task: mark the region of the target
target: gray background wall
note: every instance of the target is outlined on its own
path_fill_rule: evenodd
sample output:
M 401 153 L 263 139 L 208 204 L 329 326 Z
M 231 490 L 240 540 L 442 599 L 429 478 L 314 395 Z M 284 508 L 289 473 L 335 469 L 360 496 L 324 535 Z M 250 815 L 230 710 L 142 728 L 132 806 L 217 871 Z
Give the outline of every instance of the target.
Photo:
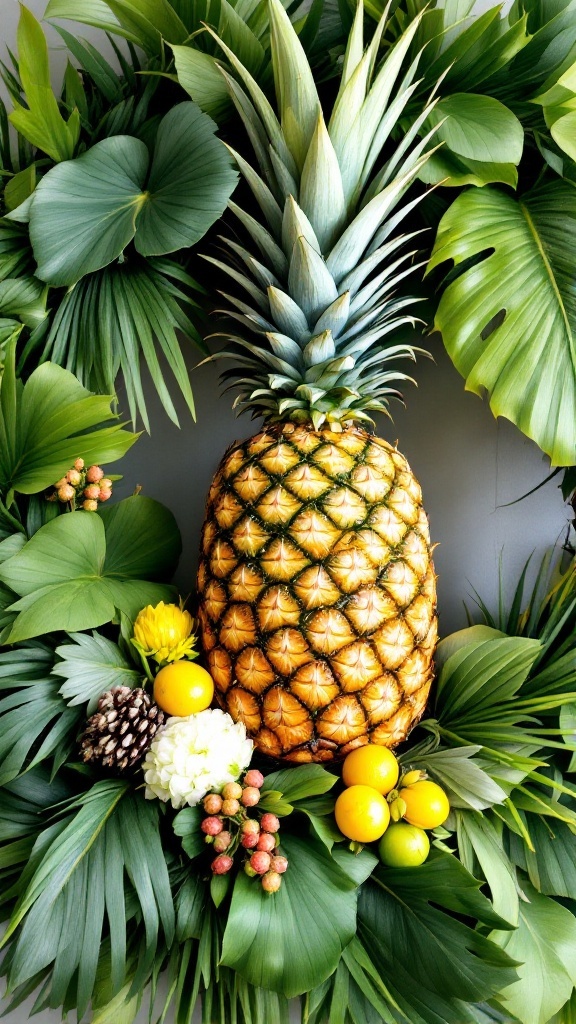
M 378 433 L 392 442 L 397 440 L 422 485 L 433 537 L 439 544 L 435 557 L 439 588 L 440 628 L 443 635 L 466 624 L 463 600 L 471 604 L 472 585 L 492 607 L 497 603 L 498 559 L 503 551 L 505 575 L 510 586 L 531 552 L 535 564 L 547 548 L 564 537 L 569 516 L 554 480 L 518 506 L 505 506 L 538 484 L 549 472 L 541 452 L 508 422 L 494 420 L 486 403 L 464 391 L 463 381 L 451 365 L 438 339 L 430 340 L 435 362 L 420 360 L 414 371 L 419 386 L 406 388 L 406 407 L 394 406 L 394 424 L 382 417 L 377 425 Z M 183 595 L 192 590 L 197 547 L 205 495 L 213 472 L 228 443 L 254 432 L 248 417 L 234 418 L 228 398 L 218 397 L 218 368 L 210 365 L 194 370 L 197 355 L 191 346 L 187 353 L 197 405 L 197 420 L 194 424 L 180 403 L 181 431 L 168 422 L 150 388 L 151 434 L 142 438 L 117 468 L 125 475 L 116 492 L 123 496 L 140 483 L 145 493 L 166 503 L 174 511 L 182 531 L 184 550 L 177 580 Z M 18 5 L 16 0 L 0 0 L 0 48 L 15 46 Z M 31 1001 L 4 1018 L 6 1024 L 25 1024 Z M 41 1024 L 60 1024 L 60 1013 L 43 1013 L 34 1018 Z M 27 4 L 40 18 L 46 0 L 27 0 Z M 57 37 L 53 34 L 55 69 L 63 64 Z M 95 41 L 99 34 L 86 28 L 81 33 Z M 137 1024 L 143 1024 L 147 1017 L 143 1012 Z

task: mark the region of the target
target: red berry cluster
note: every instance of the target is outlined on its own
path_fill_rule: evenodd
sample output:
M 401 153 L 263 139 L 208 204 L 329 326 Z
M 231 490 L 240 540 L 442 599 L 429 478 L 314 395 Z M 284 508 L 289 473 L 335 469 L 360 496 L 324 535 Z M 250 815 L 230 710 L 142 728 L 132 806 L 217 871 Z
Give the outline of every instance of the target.
M 55 483 L 52 491 L 46 495 L 47 500 L 54 502 L 58 501 L 65 504 L 69 504 L 73 510 L 80 509 L 87 511 L 97 511 L 98 503 L 107 501 L 112 496 L 112 481 L 104 476 L 104 471 L 100 466 L 94 465 L 86 469 L 84 459 L 78 458 L 71 469 L 60 480 Z
M 239 847 L 248 852 L 243 867 L 249 877 L 259 876 L 264 890 L 269 893 L 275 893 L 281 886 L 281 876 L 288 868 L 288 859 L 278 854 L 278 834 L 280 822 L 277 816 L 268 812 L 261 815 L 260 819 L 249 817 L 248 809 L 256 806 L 260 799 L 260 789 L 264 781 L 263 774 L 252 768 L 245 775 L 242 783 L 228 783 L 220 793 L 211 792 L 204 798 L 203 805 L 207 815 L 200 825 L 206 842 L 212 844 L 217 856 L 212 862 L 212 872 L 217 875 L 227 874 L 233 867 L 235 854 Z

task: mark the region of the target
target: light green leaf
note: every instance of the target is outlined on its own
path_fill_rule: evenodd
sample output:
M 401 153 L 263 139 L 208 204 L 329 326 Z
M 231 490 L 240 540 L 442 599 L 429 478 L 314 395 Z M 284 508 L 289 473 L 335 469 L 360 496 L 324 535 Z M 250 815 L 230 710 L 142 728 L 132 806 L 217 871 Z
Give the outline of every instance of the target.
M 306 992 L 329 977 L 335 970 L 343 950 L 355 933 L 356 886 L 330 856 L 322 844 L 312 839 L 303 840 L 286 834 L 282 839 L 282 848 L 290 862 L 280 890 L 270 899 L 260 885 L 240 871 L 235 883 L 230 910 L 223 940 L 222 962 L 235 970 L 250 984 L 271 989 L 290 997 Z
M 454 365 L 466 379 L 466 388 L 480 395 L 487 388 L 493 415 L 509 418 L 551 458 L 553 465 L 573 465 L 576 461 L 576 351 L 574 337 L 576 306 L 572 270 L 576 253 L 576 190 L 567 181 L 553 181 L 524 195 L 520 201 L 490 188 L 466 191 L 452 205 L 440 223 L 429 270 L 450 259 L 457 265 L 484 254 L 447 286 L 441 298 L 435 322 Z
M 45 12 L 44 18 L 64 19 L 87 24 L 91 26 L 113 34 L 122 36 L 136 44 L 141 42 L 139 34 L 131 31 L 122 26 L 114 16 L 105 0 L 50 0 Z
M 512 932 L 494 932 L 491 937 L 512 957 L 520 962 L 518 981 L 504 988 L 497 999 L 506 1010 L 525 1024 L 546 1024 L 571 996 L 576 980 L 576 920 L 569 910 L 538 892 L 527 882 L 522 882 L 522 888 L 530 902 L 521 902 L 518 929 Z
M 71 643 L 64 644 L 56 648 L 56 653 L 62 660 L 54 665 L 52 674 L 67 680 L 60 685 L 59 693 L 69 707 L 87 704 L 85 711 L 86 715 L 90 715 L 94 712 L 99 696 L 105 691 L 117 686 L 138 687 L 142 678 L 142 673 L 138 672 L 116 644 L 94 631 L 91 636 L 81 633 L 70 634 Z
M 3 196 L 6 209 L 9 212 L 15 209 L 28 198 L 34 191 L 36 184 L 36 164 L 32 163 L 27 167 L 15 174 L 7 183 L 5 187 Z
M 302 169 L 321 109 L 319 100 L 310 65 L 298 37 L 280 0 L 270 0 L 269 12 L 270 20 L 270 42 L 283 134 L 289 149 L 298 167 Z
M 463 847 L 469 843 L 488 883 L 495 912 L 514 927 L 518 924 L 519 904 L 515 871 L 504 851 L 502 839 L 488 817 L 477 812 L 459 811 L 456 817 L 460 856 L 463 861 Z M 470 871 L 472 865 L 466 865 Z
M 518 183 L 518 173 L 516 165 L 511 163 L 498 163 L 479 161 L 459 156 L 444 148 L 433 153 L 419 171 L 419 179 L 428 184 L 441 184 L 445 187 L 460 187 L 464 185 L 473 185 L 480 187 L 492 183 L 501 183 L 506 184 L 515 189 Z
M 328 792 L 336 783 L 337 777 L 318 764 L 309 764 L 274 772 L 266 776 L 261 792 L 263 799 L 269 791 L 275 791 L 282 794 L 283 803 L 290 805 L 308 798 L 322 795 Z M 283 814 L 290 813 L 284 809 Z
M 17 36 L 19 73 L 28 108 L 19 105 L 10 115 L 10 120 L 15 129 L 34 146 L 50 156 L 56 161 L 64 161 L 72 158 L 80 133 L 80 120 L 77 111 L 73 112 L 67 123 L 61 116 L 56 98 L 51 88 L 48 49 L 41 25 L 26 7 L 21 6 Z
M 116 422 L 118 418 L 110 409 L 112 397 L 91 395 L 70 372 L 50 363 L 44 363 L 33 372 L 24 386 L 15 376 L 15 353 L 13 345 L 7 354 L 5 371 L 0 386 L 0 485 L 5 491 L 12 489 L 25 494 L 39 493 L 55 482 L 81 457 L 89 464 L 113 462 L 122 457 L 137 439 L 137 435 L 122 430 Z
M 202 51 L 189 46 L 181 46 L 173 45 L 172 50 L 174 55 L 176 70 L 180 84 L 190 97 L 200 108 L 217 122 L 223 121 L 230 110 L 230 99 L 226 81 L 213 56 Z
M 481 713 L 490 713 L 496 704 L 512 700 L 526 678 L 532 665 L 541 651 L 541 645 L 538 640 L 522 637 L 508 637 L 474 642 L 462 647 L 449 657 L 440 673 L 436 698 L 436 714 L 443 723 L 476 718 Z
M 410 1006 L 414 997 L 423 1005 L 432 1005 L 439 1000 L 477 1002 L 496 994 L 515 977 L 514 960 L 500 956 L 497 945 L 454 915 L 462 915 L 488 924 L 494 920 L 500 921 L 487 898 L 480 893 L 480 885 L 453 855 L 434 852 L 426 863 L 417 868 L 393 869 L 378 867 L 369 883 L 362 887 L 358 904 L 359 936 L 380 971 L 393 981 L 394 988 Z M 431 1017 L 421 1013 L 425 1020 L 439 1021 L 441 1017 Z M 455 1023 L 463 1017 L 459 1016 L 447 1017 Z
M 20 598 L 12 608 L 19 613 L 11 629 L 9 643 L 54 631 L 72 632 L 94 628 L 112 620 L 118 608 L 132 620 L 144 605 L 174 598 L 174 589 L 160 583 L 142 582 L 142 575 L 169 577 L 180 549 L 180 537 L 172 513 L 151 499 L 138 496 L 127 499 L 107 511 L 106 519 L 95 513 L 73 512 L 53 520 L 37 531 L 20 552 L 0 566 L 0 577 Z
M 108 265 L 120 255 L 133 238 L 137 251 L 147 256 L 169 253 L 197 242 L 222 213 L 237 180 L 225 149 L 214 135 L 215 124 L 193 102 L 185 102 L 172 108 L 159 124 L 151 166 L 148 149 L 141 140 L 122 134 L 103 140 L 76 159 L 53 168 L 40 181 L 34 193 L 30 209 L 30 236 L 41 279 L 53 285 L 72 285 L 84 276 Z
M 459 630 L 443 638 L 438 644 L 435 654 L 435 663 L 438 674 L 450 656 L 469 644 L 505 637 L 506 634 L 490 626 L 479 624 Z
M 518 118 L 502 103 L 492 97 L 461 92 L 442 98 L 429 116 L 429 125 L 438 126 L 436 140 L 445 142 L 447 148 L 459 156 L 485 162 L 519 164 L 522 155 L 524 139 L 524 131 Z

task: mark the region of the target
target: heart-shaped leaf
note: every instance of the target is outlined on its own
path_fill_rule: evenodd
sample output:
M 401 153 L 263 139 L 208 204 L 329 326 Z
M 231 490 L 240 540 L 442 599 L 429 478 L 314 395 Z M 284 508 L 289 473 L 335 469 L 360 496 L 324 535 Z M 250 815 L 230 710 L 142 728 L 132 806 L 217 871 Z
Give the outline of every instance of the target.
M 66 161 L 51 169 L 40 181 L 33 195 L 27 213 L 38 278 L 54 286 L 72 285 L 85 275 L 105 267 L 120 256 L 132 239 L 138 252 L 147 256 L 165 254 L 195 244 L 223 212 L 237 180 L 229 155 L 215 133 L 215 123 L 191 101 L 174 106 L 159 124 L 152 161 L 147 146 L 139 139 L 122 134 L 102 140 L 76 159 Z
M 151 499 L 138 496 L 124 500 L 122 511 L 106 517 L 80 511 L 61 516 L 42 527 L 17 554 L 3 563 L 0 569 L 0 580 L 21 597 L 10 609 L 19 613 L 6 641 L 12 643 L 54 631 L 80 631 L 96 627 L 110 621 L 118 608 L 132 619 L 145 604 L 174 599 L 174 589 L 162 583 L 142 582 L 148 572 L 154 578 L 169 578 L 180 551 L 180 535 L 173 516 L 166 508 Z M 135 558 L 136 541 L 141 544 L 144 536 L 143 551 Z
M 336 968 L 342 952 L 356 931 L 356 884 L 316 839 L 305 840 L 288 835 L 282 837 L 282 848 L 290 862 L 280 890 L 271 898 L 255 880 L 240 872 L 235 883 L 228 920 L 223 940 L 222 962 L 236 970 L 250 984 L 280 992 L 290 997 L 308 991 L 328 978 Z M 368 872 L 374 864 L 371 857 Z

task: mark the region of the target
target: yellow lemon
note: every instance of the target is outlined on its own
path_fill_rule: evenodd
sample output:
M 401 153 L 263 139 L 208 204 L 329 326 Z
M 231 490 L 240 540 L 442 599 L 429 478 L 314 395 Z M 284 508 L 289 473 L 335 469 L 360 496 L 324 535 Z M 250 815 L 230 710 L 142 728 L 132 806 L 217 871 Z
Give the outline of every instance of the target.
M 390 813 L 388 805 L 383 796 L 371 787 L 364 785 L 353 785 L 344 790 L 337 799 L 335 805 L 335 812 L 336 822 L 341 832 L 350 839 L 363 843 L 368 843 L 379 839 L 384 833 L 390 821 Z
M 168 665 L 161 669 L 156 676 L 154 682 L 154 699 L 160 708 L 170 716 L 179 717 L 187 717 L 208 708 L 213 698 L 214 686 L 212 678 L 208 672 L 197 664 L 182 660 Z
M 346 786 L 363 785 L 374 788 L 382 795 L 388 794 L 395 786 L 399 777 L 399 767 L 396 757 L 388 748 L 375 744 L 368 744 L 350 751 L 343 764 L 343 780 Z
M 450 812 L 450 805 L 446 793 L 435 782 L 424 780 L 415 783 L 408 787 L 401 789 L 399 795 L 406 805 L 404 816 L 409 823 L 423 829 L 433 829 L 443 824 Z

